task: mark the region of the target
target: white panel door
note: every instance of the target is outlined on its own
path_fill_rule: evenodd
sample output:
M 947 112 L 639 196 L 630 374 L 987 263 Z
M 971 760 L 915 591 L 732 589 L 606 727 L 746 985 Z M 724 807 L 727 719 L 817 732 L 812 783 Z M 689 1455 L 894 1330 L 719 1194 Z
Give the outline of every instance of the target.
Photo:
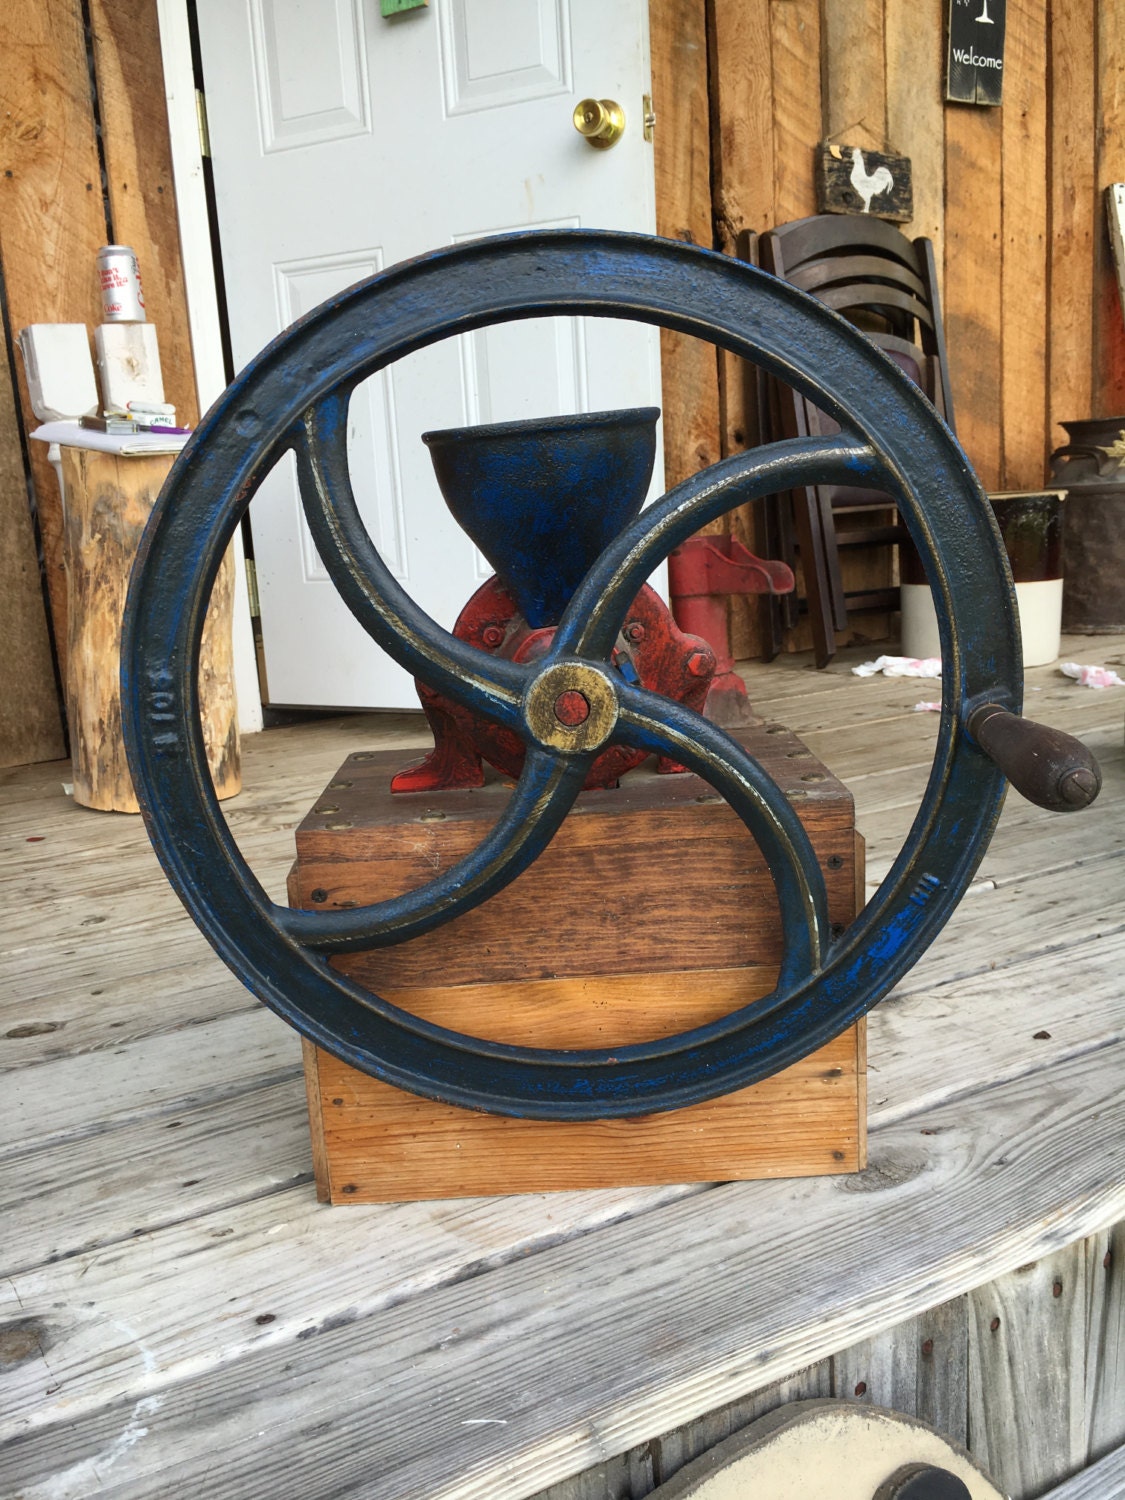
M 376 0 L 197 0 L 227 299 L 235 360 L 239 368 L 286 325 L 336 291 L 411 255 L 473 237 L 539 225 L 654 230 L 652 148 L 642 134 L 642 96 L 648 91 L 647 0 L 442 0 L 387 20 Z M 660 403 L 656 331 L 616 320 L 543 319 L 484 330 L 412 356 L 359 386 L 351 402 L 349 445 L 355 488 L 368 529 L 389 566 L 423 608 L 447 628 L 488 570 L 442 502 L 420 434 L 430 428 Z M 272 473 L 251 507 L 270 701 L 281 704 L 399 708 L 417 703 L 408 677 L 361 631 L 335 593 L 305 526 L 289 461 Z M 572 127 L 573 106 L 585 96 L 615 99 L 626 111 L 626 133 L 612 150 L 593 150 Z

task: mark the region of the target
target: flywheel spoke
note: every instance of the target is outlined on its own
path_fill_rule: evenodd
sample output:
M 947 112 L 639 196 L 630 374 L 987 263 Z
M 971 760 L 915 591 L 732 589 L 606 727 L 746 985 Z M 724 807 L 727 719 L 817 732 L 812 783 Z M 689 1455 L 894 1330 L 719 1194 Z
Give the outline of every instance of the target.
M 784 932 L 784 953 L 776 992 L 781 997 L 819 971 L 827 952 L 830 930 L 824 879 L 810 840 L 786 796 L 759 763 L 727 733 L 686 706 L 641 689 L 624 685 L 619 690 L 620 710 L 614 738 L 625 744 L 679 761 L 710 784 L 741 818 L 767 861 L 777 889 Z
M 548 750 L 530 748 L 521 775 L 501 817 L 473 852 L 415 891 L 373 905 L 333 911 L 314 911 L 275 906 L 272 914 L 280 929 L 303 946 L 325 955 L 392 945 L 429 931 L 496 894 L 518 876 L 537 858 L 559 827 L 583 784 L 591 756 L 563 757 Z
M 294 443 L 301 496 L 310 530 L 324 565 L 349 609 L 370 636 L 405 669 L 445 695 L 511 728 L 518 728 L 520 697 L 528 676 L 527 669 L 477 650 L 440 627 L 402 588 L 374 546 L 361 517 L 351 483 L 346 446 L 348 393 L 337 391 L 304 412 Z
M 795 439 L 736 454 L 681 482 L 643 512 L 603 552 L 582 583 L 568 606 L 552 646 L 555 654 L 607 655 L 633 598 L 645 580 L 668 554 L 707 522 L 752 499 L 802 486 L 828 482 L 893 487 L 894 477 L 871 445 L 842 433 L 828 439 Z

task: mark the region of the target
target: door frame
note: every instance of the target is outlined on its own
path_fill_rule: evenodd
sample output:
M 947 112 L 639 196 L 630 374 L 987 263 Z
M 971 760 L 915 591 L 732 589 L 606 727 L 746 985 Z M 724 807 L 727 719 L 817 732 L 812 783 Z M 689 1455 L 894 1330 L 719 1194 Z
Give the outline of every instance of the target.
M 187 0 L 156 0 L 183 272 L 196 385 L 201 413 L 207 411 L 227 385 L 209 215 L 205 191 L 199 117 L 192 59 Z M 236 530 L 232 544 L 235 563 L 235 590 L 233 616 L 233 665 L 240 731 L 247 734 L 263 729 L 263 709 L 241 531 Z

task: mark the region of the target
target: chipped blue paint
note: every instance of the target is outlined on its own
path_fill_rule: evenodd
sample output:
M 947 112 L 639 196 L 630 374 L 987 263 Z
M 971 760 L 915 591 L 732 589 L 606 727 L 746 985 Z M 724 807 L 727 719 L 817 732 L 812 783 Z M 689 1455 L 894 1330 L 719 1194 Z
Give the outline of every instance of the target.
M 935 938 L 971 879 L 999 811 L 1005 780 L 962 728 L 969 710 L 987 700 L 1019 712 L 1021 676 L 1013 593 L 995 524 L 966 458 L 919 391 L 869 343 L 819 303 L 748 265 L 676 242 L 579 230 L 526 233 L 469 243 L 403 264 L 338 295 L 288 329 L 245 369 L 208 414 L 176 463 L 147 527 L 130 588 L 123 646 L 123 707 L 130 764 L 154 845 L 171 882 L 210 941 L 248 987 L 313 1041 L 370 1074 L 429 1097 L 515 1115 L 576 1120 L 676 1108 L 750 1083 L 822 1045 L 877 1002 Z M 777 992 L 703 1028 L 625 1049 L 560 1053 L 485 1042 L 417 1020 L 328 967 L 331 953 L 404 940 L 484 900 L 530 864 L 556 830 L 585 778 L 585 759 L 532 749 L 505 816 L 475 853 L 418 892 L 365 909 L 332 913 L 293 912 L 272 902 L 242 858 L 213 795 L 202 742 L 195 680 L 206 604 L 226 546 L 263 476 L 286 451 L 294 452 L 309 524 L 333 581 L 372 639 L 433 687 L 519 731 L 530 676 L 564 655 L 604 661 L 637 585 L 674 546 L 705 522 L 756 496 L 820 481 L 877 483 L 894 497 L 935 583 L 942 643 L 944 709 L 928 788 L 906 844 L 871 902 L 837 942 L 829 939 L 822 880 L 798 819 L 758 766 L 727 734 L 667 700 L 620 681 L 616 739 L 684 759 L 726 796 L 766 852 L 785 919 L 785 953 Z M 793 383 L 841 424 L 837 438 L 781 444 L 730 458 L 672 490 L 639 518 L 613 517 L 599 561 L 580 582 L 566 571 L 570 600 L 547 659 L 524 667 L 478 652 L 435 625 L 391 576 L 360 522 L 346 465 L 346 404 L 357 382 L 419 347 L 496 322 L 541 315 L 628 317 L 703 337 Z

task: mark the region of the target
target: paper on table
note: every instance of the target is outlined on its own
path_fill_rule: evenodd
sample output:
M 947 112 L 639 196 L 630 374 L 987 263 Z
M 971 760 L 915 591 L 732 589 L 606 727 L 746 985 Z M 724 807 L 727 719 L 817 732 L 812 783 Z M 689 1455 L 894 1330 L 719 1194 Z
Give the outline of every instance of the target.
M 84 428 L 76 421 L 54 421 L 43 424 L 30 434 L 32 438 L 46 442 L 112 453 L 125 456 L 165 455 L 178 453 L 186 443 L 190 434 L 164 434 L 140 432 L 125 434 L 107 434 Z

